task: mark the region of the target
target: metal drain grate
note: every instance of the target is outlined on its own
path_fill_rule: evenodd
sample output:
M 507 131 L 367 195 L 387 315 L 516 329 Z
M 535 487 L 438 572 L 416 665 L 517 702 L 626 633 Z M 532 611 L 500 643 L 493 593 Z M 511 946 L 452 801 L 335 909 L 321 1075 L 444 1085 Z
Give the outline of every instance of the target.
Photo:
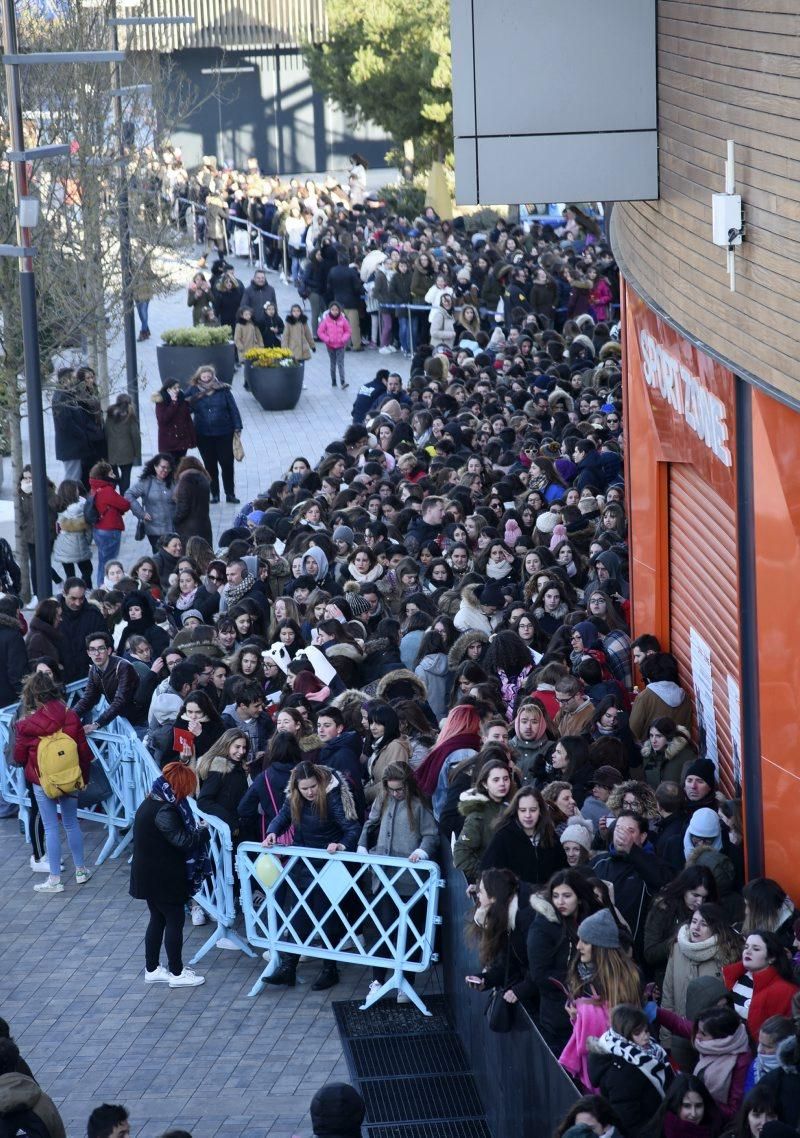
M 369 1138 L 492 1138 L 474 1079 L 468 1067 L 461 1043 L 452 1025 L 445 1000 L 440 996 L 426 1000 L 432 1016 L 424 1018 L 413 1008 L 384 1001 L 362 1012 L 357 1002 L 335 1002 L 333 1009 L 350 1073 L 366 1103 L 366 1127 Z
M 432 1015 L 425 1017 L 413 1006 L 396 1004 L 388 1001 L 380 1002 L 362 1012 L 358 1001 L 334 1002 L 333 1008 L 340 1034 L 348 1039 L 382 1036 L 395 1037 L 400 1034 L 417 1036 L 453 1031 L 445 999 L 441 997 L 429 997 L 426 993 L 425 1002 Z
M 367 1107 L 367 1119 L 369 1123 L 384 1122 L 443 1120 L 482 1117 L 483 1109 L 471 1074 L 444 1074 L 432 1072 L 423 1077 L 407 1078 L 385 1077 L 360 1080 L 360 1088 Z
M 394 1077 L 425 1075 L 435 1072 L 445 1074 L 469 1071 L 459 1038 L 447 1031 L 425 1036 L 402 1036 L 387 1038 L 351 1039 L 349 1045 L 354 1074 L 361 1080 L 374 1078 Z
M 484 1119 L 467 1119 L 445 1122 L 407 1123 L 378 1126 L 367 1126 L 368 1138 L 493 1138 Z

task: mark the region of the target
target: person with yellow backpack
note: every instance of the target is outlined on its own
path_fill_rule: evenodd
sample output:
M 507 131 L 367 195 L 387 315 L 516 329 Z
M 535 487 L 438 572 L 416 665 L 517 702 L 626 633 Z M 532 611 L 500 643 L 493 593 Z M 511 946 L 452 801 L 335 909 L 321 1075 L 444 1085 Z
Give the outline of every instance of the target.
M 79 718 L 61 699 L 59 689 L 50 673 L 36 671 L 25 680 L 21 696 L 21 717 L 17 722 L 13 758 L 14 764 L 24 767 L 26 780 L 31 784 L 44 826 L 49 872 L 47 880 L 35 885 L 34 890 L 45 895 L 63 892 L 64 886 L 61 880 L 61 842 L 58 818 L 59 810 L 75 867 L 77 885 L 82 885 L 90 879 L 91 873 L 85 866 L 83 837 L 77 818 L 78 792 L 88 784 L 92 754 Z

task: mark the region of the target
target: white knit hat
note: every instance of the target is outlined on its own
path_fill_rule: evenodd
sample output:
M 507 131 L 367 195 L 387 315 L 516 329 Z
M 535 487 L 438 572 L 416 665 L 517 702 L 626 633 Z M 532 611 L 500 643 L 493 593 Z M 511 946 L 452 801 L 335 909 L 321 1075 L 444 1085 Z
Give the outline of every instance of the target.
M 562 845 L 567 842 L 574 842 L 578 844 L 587 851 L 591 850 L 592 835 L 588 828 L 583 824 L 579 822 L 572 822 L 566 826 L 562 833 L 560 839 Z

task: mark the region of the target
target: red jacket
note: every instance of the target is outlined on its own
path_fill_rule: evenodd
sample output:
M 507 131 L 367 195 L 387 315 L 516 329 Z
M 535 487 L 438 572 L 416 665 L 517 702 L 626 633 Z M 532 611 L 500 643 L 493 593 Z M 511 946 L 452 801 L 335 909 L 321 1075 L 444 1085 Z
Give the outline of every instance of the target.
M 121 515 L 131 508 L 130 502 L 117 491 L 112 483 L 102 479 L 89 479 L 90 491 L 95 494 L 95 504 L 100 515 L 100 519 L 94 528 L 102 530 L 123 531 L 125 527 Z
M 52 700 L 32 714 L 17 722 L 13 758 L 14 764 L 25 767 L 25 777 L 28 782 L 38 785 L 40 781 L 37 760 L 38 745 L 42 737 L 61 730 L 77 743 L 79 763 L 85 783 L 88 783 L 90 766 L 94 756 L 87 742 L 83 727 L 76 713 L 59 700 Z
M 158 427 L 158 451 L 169 452 L 192 449 L 197 445 L 196 435 L 189 404 L 181 392 L 174 403 L 163 391 L 155 397 L 155 408 Z
M 772 966 L 753 973 L 754 988 L 747 1019 L 748 1032 L 753 1042 L 757 1041 L 760 1029 L 765 1020 L 771 1016 L 778 1015 L 790 1017 L 793 997 L 798 990 L 797 986 L 782 978 Z M 730 991 L 746 970 L 740 961 L 723 967 L 723 981 Z

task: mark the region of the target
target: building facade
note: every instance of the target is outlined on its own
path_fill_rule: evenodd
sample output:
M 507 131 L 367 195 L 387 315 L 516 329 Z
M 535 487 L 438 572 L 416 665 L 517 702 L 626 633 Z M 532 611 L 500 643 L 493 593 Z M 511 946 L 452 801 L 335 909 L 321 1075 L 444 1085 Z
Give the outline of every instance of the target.
M 634 632 L 654 631 L 678 657 L 688 688 L 694 692 L 700 741 L 717 764 L 724 793 L 745 795 L 749 874 L 763 872 L 779 880 L 791 893 L 800 894 L 799 838 L 800 765 L 794 752 L 800 720 L 800 585 L 800 356 L 796 350 L 800 300 L 800 131 L 796 12 L 788 5 L 757 0 L 733 0 L 724 6 L 663 0 L 658 4 L 659 200 L 616 204 L 611 219 L 612 244 L 622 272 L 626 418 Z M 724 249 L 712 244 L 712 194 L 723 191 L 726 142 L 735 141 L 735 183 L 745 208 L 746 239 L 735 255 L 735 291 L 731 291 Z
M 357 150 L 374 166 L 385 166 L 385 155 L 392 143 L 377 127 L 354 124 L 313 89 L 303 57 L 302 45 L 323 42 L 327 34 L 325 0 L 149 0 L 149 8 L 164 16 L 193 16 L 195 25 L 145 26 L 130 33 L 129 50 L 158 50 L 171 70 L 170 82 L 180 86 L 192 107 L 173 136 L 188 166 L 196 166 L 207 153 L 240 167 L 253 155 L 265 172 L 286 175 L 348 168 L 348 155 Z

